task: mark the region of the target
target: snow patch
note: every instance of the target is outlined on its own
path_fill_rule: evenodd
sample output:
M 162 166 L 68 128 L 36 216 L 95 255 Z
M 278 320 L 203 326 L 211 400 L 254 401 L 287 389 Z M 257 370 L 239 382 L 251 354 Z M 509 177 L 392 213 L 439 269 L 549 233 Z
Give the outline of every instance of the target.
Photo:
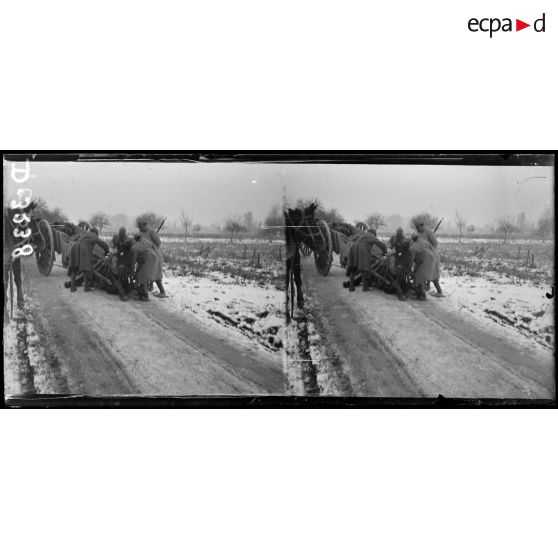
M 228 276 L 221 272 L 214 271 L 203 277 L 166 272 L 164 280 L 170 303 L 176 310 L 193 312 L 200 319 L 214 326 L 216 322 L 224 326 L 233 327 L 244 336 L 257 341 L 262 346 L 274 352 L 282 349 L 285 335 L 284 292 L 269 286 L 262 286 L 258 283 Z
M 446 301 L 457 311 L 467 311 L 472 317 L 500 334 L 503 328 L 519 343 L 534 342 L 548 349 L 553 349 L 555 333 L 554 312 L 554 299 L 549 300 L 545 295 L 547 288 L 535 285 L 531 282 L 523 282 L 493 274 L 483 277 L 474 277 L 453 275 L 443 276 L 441 281 L 446 297 Z

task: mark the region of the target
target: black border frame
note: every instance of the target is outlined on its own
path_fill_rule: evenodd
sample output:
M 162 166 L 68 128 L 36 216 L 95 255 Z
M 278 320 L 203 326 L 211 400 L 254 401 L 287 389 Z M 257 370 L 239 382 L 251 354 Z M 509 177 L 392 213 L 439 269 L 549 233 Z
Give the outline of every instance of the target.
M 23 161 L 31 156 L 33 161 L 76 161 L 183 162 L 202 163 L 225 162 L 260 163 L 369 164 L 409 164 L 517 166 L 554 165 L 554 184 L 556 189 L 556 150 L 438 150 L 327 151 L 249 150 L 243 151 L 221 150 L 128 150 L 115 151 L 97 150 L 7 150 L 2 153 L 3 158 L 12 161 Z M 122 408 L 133 409 L 144 408 L 235 409 L 239 408 L 280 409 L 305 408 L 329 409 L 396 408 L 406 409 L 443 408 L 515 408 L 546 409 L 558 407 L 557 400 L 558 391 L 555 365 L 555 399 L 496 399 L 482 398 L 470 399 L 437 397 L 433 398 L 401 398 L 302 396 L 115 396 L 94 397 L 85 395 L 26 395 L 6 397 L 4 393 L 4 375 L 0 376 L 0 388 L 2 392 L 2 408 Z

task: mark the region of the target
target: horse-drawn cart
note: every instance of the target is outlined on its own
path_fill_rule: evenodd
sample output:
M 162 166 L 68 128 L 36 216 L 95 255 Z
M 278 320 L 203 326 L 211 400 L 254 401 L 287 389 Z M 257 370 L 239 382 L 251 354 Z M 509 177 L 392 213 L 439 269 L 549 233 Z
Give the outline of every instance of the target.
M 307 207 L 288 208 L 285 212 L 285 230 L 288 256 L 286 273 L 287 299 L 287 315 L 290 319 L 294 312 L 295 286 L 297 306 L 302 309 L 304 302 L 301 272 L 300 255 L 314 255 L 314 261 L 317 271 L 323 276 L 327 276 L 331 269 L 334 253 L 338 254 L 341 266 L 346 267 L 350 280 L 347 285 L 352 287 L 356 280 L 355 274 L 363 271 L 367 286 L 371 276 L 375 278 L 379 286 L 388 292 L 395 292 L 402 298 L 410 283 L 410 270 L 405 268 L 404 255 L 397 250 L 389 256 L 385 255 L 385 247 L 382 248 L 383 255 L 377 256 L 370 255 L 371 262 L 362 262 L 366 267 L 360 267 L 358 260 L 360 252 L 362 257 L 360 237 L 363 233 L 358 227 L 345 223 L 328 223 L 315 217 L 317 205 L 314 201 Z M 366 255 L 363 260 L 369 260 Z M 375 246 L 382 243 L 375 242 Z
M 76 238 L 77 230 L 75 226 L 69 224 L 57 223 L 52 224 L 44 219 L 33 218 L 31 222 L 31 228 L 32 232 L 30 242 L 33 247 L 36 261 L 39 272 L 45 276 L 49 276 L 54 265 L 56 253 L 61 254 L 62 258 L 62 265 L 66 268 L 71 244 Z
M 75 226 L 68 223 L 56 223 L 52 224 L 44 219 L 31 218 L 31 230 L 30 243 L 33 248 L 38 269 L 41 274 L 45 276 L 49 276 L 54 265 L 55 259 L 57 253 L 61 255 L 62 266 L 67 268 L 70 255 L 71 248 L 77 237 L 78 230 Z
M 55 253 L 55 245 L 54 238 L 55 230 L 54 232 L 51 225 L 46 219 L 31 218 L 30 225 L 31 234 L 27 242 L 32 246 L 35 257 L 37 266 L 41 274 L 48 276 L 51 272 L 54 263 Z
M 322 220 L 318 220 L 313 230 L 311 235 L 302 241 L 301 246 L 301 251 L 303 255 L 308 256 L 313 253 L 316 268 L 319 273 L 324 276 L 328 275 L 332 265 L 334 252 L 339 256 L 341 267 L 345 266 L 350 245 L 361 231 L 354 226 L 344 223 L 335 223 L 329 224 Z
M 339 265 L 345 269 L 349 264 L 351 251 L 363 231 L 349 223 L 333 223 L 329 224 L 324 221 L 318 221 L 312 235 L 306 239 L 307 245 L 303 239 L 302 245 L 313 254 L 317 271 L 323 276 L 327 276 L 331 268 L 334 253 L 339 256 Z M 401 247 L 397 247 L 396 251 L 390 254 L 378 255 L 372 258 L 369 271 L 372 276 L 382 288 L 395 289 L 397 293 L 406 292 L 414 286 L 412 275 L 405 262 L 407 250 Z

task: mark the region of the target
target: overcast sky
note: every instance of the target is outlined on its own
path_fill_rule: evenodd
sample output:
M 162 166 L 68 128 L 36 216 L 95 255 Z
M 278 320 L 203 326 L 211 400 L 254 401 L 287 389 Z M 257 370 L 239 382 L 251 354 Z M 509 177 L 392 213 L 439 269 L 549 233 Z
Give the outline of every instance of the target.
M 553 207 L 553 169 L 549 167 L 483 167 L 440 165 L 298 165 L 219 163 L 152 163 L 45 162 L 31 164 L 31 178 L 26 186 L 32 189 L 34 197 L 42 196 L 51 208 L 59 205 L 74 222 L 79 218 L 87 218 L 96 211 L 104 211 L 110 214 L 124 213 L 132 217 L 149 210 L 167 216 L 171 221 L 179 218 L 181 207 L 194 221 L 203 225 L 220 222 L 227 216 L 252 211 L 256 219 L 262 220 L 274 203 L 283 204 L 283 185 L 290 202 L 300 198 L 318 198 L 325 206 L 337 208 L 348 221 L 362 219 L 372 212 L 379 212 L 385 215 L 398 214 L 407 217 L 426 211 L 451 221 L 457 208 L 472 223 L 479 226 L 494 222 L 498 217 L 524 211 L 530 220 L 536 220 L 547 206 Z M 4 176 L 8 184 L 8 194 L 13 195 L 14 186 L 7 166 Z
M 491 223 L 497 218 L 508 214 L 515 215 L 524 210 L 529 220 L 537 220 L 546 207 L 553 207 L 553 191 L 554 171 L 552 167 L 490 167 L 439 165 L 307 165 L 299 166 L 289 165 L 285 173 L 287 197 L 291 202 L 296 199 L 317 197 L 327 208 L 336 207 L 348 221 L 359 220 L 376 211 L 387 216 L 394 214 L 410 217 L 417 213 L 428 212 L 451 221 L 456 210 L 460 211 L 470 223 L 480 226 Z
M 225 163 L 198 164 L 194 163 L 68 162 L 30 162 L 32 177 L 25 186 L 31 188 L 34 196 L 43 198 L 51 209 L 58 206 L 75 222 L 80 218 L 89 218 L 92 213 L 103 211 L 111 215 L 123 213 L 133 217 L 146 211 L 151 211 L 168 217 L 169 221 L 178 219 L 182 208 L 196 223 L 209 224 L 220 222 L 229 215 L 252 211 L 255 219 L 262 221 L 274 204 L 283 204 L 283 191 L 280 168 L 273 165 Z M 13 195 L 14 185 L 11 179 L 11 165 L 4 174 L 10 184 L 9 195 Z M 24 168 L 24 163 L 18 163 L 18 168 Z

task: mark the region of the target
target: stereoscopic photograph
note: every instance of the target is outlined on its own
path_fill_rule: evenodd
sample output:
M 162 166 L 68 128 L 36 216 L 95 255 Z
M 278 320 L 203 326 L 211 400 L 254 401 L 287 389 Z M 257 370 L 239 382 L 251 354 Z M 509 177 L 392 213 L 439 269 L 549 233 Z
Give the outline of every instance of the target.
M 7 400 L 54 396 L 203 398 L 279 396 L 287 400 L 355 400 L 411 400 L 450 399 L 542 401 L 555 400 L 554 245 L 554 156 L 542 154 L 332 154 L 322 155 L 140 154 L 65 153 L 4 156 L 4 389 Z

